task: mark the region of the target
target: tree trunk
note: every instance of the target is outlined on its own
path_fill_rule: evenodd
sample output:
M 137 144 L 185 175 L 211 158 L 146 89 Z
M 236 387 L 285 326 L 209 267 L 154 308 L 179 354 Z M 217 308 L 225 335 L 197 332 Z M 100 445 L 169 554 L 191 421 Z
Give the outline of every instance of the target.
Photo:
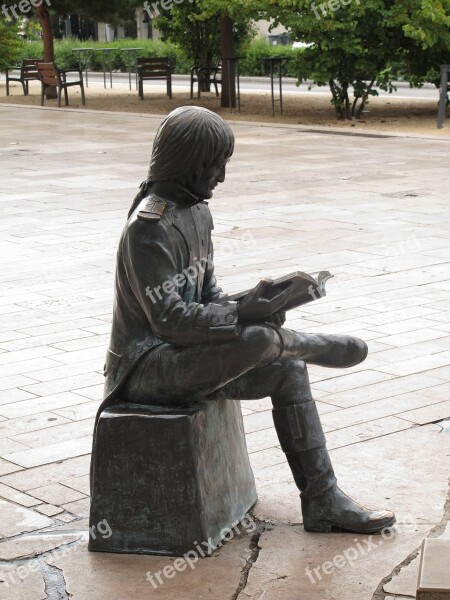
M 233 62 L 229 61 L 222 61 L 222 80 L 221 103 L 222 107 L 230 108 L 230 91 L 231 93 L 231 106 L 236 107 L 236 94 L 235 71 L 235 66 Z M 222 16 L 220 24 L 221 38 L 221 57 L 230 57 L 234 56 L 233 22 L 229 16 Z M 229 69 L 231 69 L 231 89 L 229 89 Z
M 37 17 L 41 26 L 43 35 L 44 57 L 43 56 L 45 62 L 54 62 L 54 45 L 52 27 L 49 13 L 45 4 L 43 3 L 40 5 L 35 7 Z M 56 88 L 47 88 L 46 95 L 47 98 L 57 98 L 57 92 Z

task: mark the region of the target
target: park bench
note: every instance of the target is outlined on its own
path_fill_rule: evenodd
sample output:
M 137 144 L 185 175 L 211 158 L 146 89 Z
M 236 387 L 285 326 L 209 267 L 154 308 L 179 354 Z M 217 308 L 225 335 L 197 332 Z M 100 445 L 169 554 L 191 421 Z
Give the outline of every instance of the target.
M 22 84 L 24 95 L 27 96 L 29 92 L 29 80 L 39 80 L 37 66 L 37 62 L 41 62 L 34 59 L 24 59 L 21 66 L 8 67 L 6 70 L 6 95 L 10 96 L 10 81 L 19 82 Z M 20 68 L 20 75 L 14 75 L 9 72 L 12 71 L 16 71 Z
M 146 80 L 166 80 L 167 84 L 167 94 L 169 98 L 172 98 L 172 71 L 168 57 L 158 57 L 154 58 L 139 58 L 137 62 L 138 85 L 140 97 L 142 101 L 144 98 L 143 82 Z
M 218 97 L 218 85 L 222 85 L 221 77 L 222 71 L 221 61 L 219 60 L 213 67 L 197 66 L 192 67 L 191 72 L 190 94 L 190 98 L 193 98 L 194 83 L 198 81 L 198 89 L 197 96 L 200 97 L 202 91 L 209 91 L 211 83 L 215 87 L 216 95 Z
M 42 87 L 41 92 L 41 104 L 43 107 L 44 103 L 45 93 L 48 88 L 57 88 L 58 92 L 58 107 L 61 107 L 61 96 L 64 91 L 65 105 L 68 106 L 68 98 L 67 87 L 80 86 L 81 92 L 82 104 L 86 105 L 85 98 L 84 87 L 82 73 L 80 69 L 72 70 L 65 70 L 57 69 L 53 62 L 39 62 L 37 65 L 38 72 Z M 75 81 L 67 81 L 67 74 L 72 72 L 78 73 L 79 79 Z

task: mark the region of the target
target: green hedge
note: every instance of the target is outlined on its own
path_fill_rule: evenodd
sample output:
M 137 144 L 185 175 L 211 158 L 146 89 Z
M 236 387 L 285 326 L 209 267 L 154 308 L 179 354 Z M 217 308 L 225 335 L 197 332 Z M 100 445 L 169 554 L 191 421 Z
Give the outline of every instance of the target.
M 291 58 L 296 57 L 301 50 L 294 49 L 290 46 L 277 45 L 277 46 L 270 45 L 266 39 L 258 38 L 251 41 L 243 51 L 242 53 L 245 58 L 240 63 L 240 71 L 242 75 L 251 76 L 264 76 L 268 75 L 268 66 L 263 59 L 270 57 L 282 57 Z M 293 63 L 296 62 L 291 60 L 283 62 L 283 74 L 294 77 Z
M 64 69 L 76 68 L 78 64 L 78 54 L 72 52 L 73 49 L 82 47 L 97 48 L 142 48 L 141 55 L 149 57 L 168 56 L 176 74 L 188 74 L 193 63 L 187 58 L 179 47 L 174 44 L 157 40 L 146 40 L 126 39 L 108 43 L 90 42 L 82 42 L 75 38 L 67 38 L 60 41 L 55 40 L 55 61 L 58 67 Z M 240 62 L 240 71 L 242 76 L 262 76 L 267 74 L 262 59 L 269 56 L 295 56 L 297 51 L 293 50 L 288 46 L 272 46 L 266 41 L 262 39 L 255 39 L 247 45 L 242 54 L 246 57 Z M 43 47 L 41 41 L 28 42 L 22 41 L 21 58 L 41 58 L 43 54 Z M 117 53 L 114 58 L 113 71 L 129 71 L 126 63 L 127 53 Z M 90 70 L 97 71 L 103 70 L 101 53 L 92 53 L 90 59 Z M 287 61 L 285 68 L 286 74 L 294 76 Z

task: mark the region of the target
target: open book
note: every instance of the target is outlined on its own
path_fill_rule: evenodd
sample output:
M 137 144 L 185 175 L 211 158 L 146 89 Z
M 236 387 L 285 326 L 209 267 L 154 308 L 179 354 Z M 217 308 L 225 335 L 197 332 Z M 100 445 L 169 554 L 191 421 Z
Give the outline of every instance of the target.
M 325 286 L 326 281 L 334 276 L 327 271 L 320 271 L 316 278 L 304 272 L 296 272 L 274 279 L 266 295 L 269 300 L 291 285 L 293 286 L 293 292 L 287 301 L 286 305 L 281 309 L 287 311 L 317 299 L 326 295 Z M 225 299 L 235 301 L 242 300 L 251 290 L 247 290 L 230 295 Z

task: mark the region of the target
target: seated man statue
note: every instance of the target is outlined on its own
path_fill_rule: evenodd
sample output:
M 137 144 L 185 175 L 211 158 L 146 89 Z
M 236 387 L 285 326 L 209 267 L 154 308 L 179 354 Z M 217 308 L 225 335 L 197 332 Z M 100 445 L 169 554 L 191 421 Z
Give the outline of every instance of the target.
M 258 399 L 270 396 L 273 404 L 273 420 L 282 449 L 285 453 L 300 494 L 304 528 L 313 532 L 330 532 L 333 527 L 364 534 L 378 532 L 396 522 L 393 512 L 368 510 L 343 493 L 337 485 L 318 412 L 311 393 L 307 364 L 336 368 L 351 367 L 363 361 L 369 352 L 364 342 L 351 336 L 302 334 L 283 327 L 284 317 L 282 310 L 292 290 L 287 288 L 269 298 L 265 292 L 271 280 L 264 280 L 240 301 L 230 301 L 218 286 L 214 273 L 211 234 L 213 223 L 207 202 L 218 183 L 224 182 L 226 165 L 233 153 L 234 137 L 231 128 L 216 114 L 204 108 L 189 106 L 172 111 L 159 127 L 154 143 L 148 176 L 133 203 L 118 247 L 113 324 L 105 371 L 106 381 L 104 407 L 119 397 L 121 401 L 143 404 L 177 405 L 194 400 L 239 399 Z

